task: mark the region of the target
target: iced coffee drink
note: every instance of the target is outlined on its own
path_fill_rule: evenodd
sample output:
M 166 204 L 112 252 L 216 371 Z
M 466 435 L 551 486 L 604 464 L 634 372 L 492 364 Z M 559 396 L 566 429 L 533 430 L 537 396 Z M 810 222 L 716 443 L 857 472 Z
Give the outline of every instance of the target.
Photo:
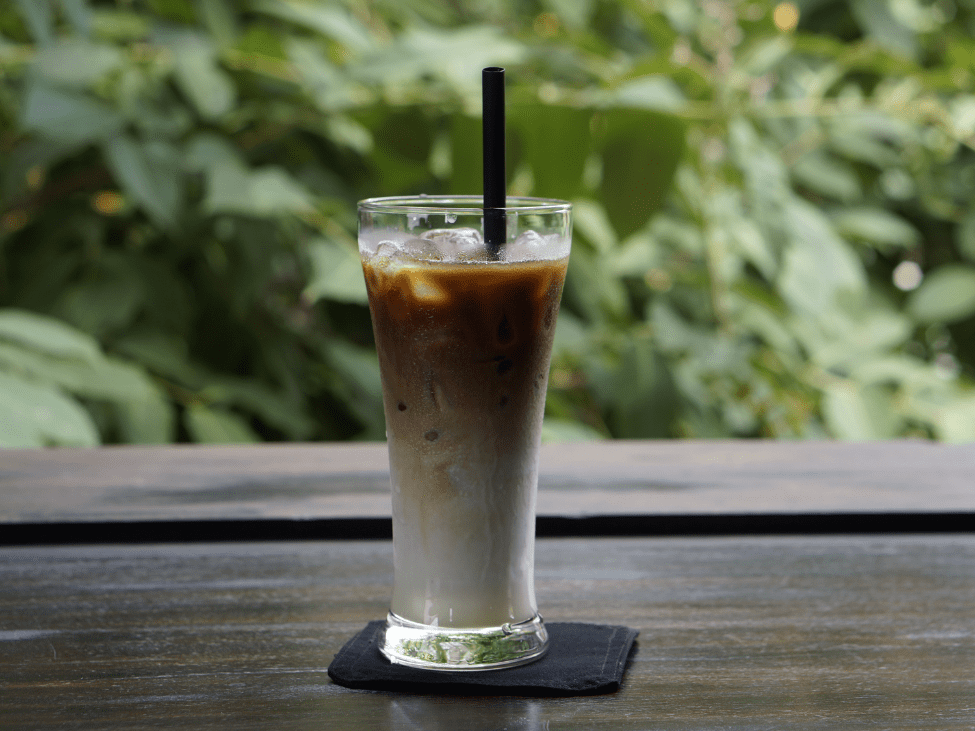
M 570 246 L 568 203 L 512 198 L 506 211 L 508 239 L 501 247 L 486 247 L 480 235 L 481 212 L 474 199 L 425 199 L 368 200 L 360 204 L 360 247 L 382 376 L 393 496 L 394 586 L 384 651 L 395 662 L 455 669 L 498 667 L 528 661 L 545 651 L 546 633 L 536 608 L 533 584 L 533 551 L 538 449 L 553 336 Z

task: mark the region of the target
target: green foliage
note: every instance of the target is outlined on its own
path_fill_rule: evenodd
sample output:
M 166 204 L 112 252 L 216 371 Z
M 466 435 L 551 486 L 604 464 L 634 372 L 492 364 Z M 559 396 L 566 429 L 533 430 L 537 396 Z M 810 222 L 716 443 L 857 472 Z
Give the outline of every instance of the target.
M 94 417 L 102 412 L 90 414 L 77 402 L 88 400 L 111 407 L 112 426 L 125 441 L 132 443 L 164 442 L 172 438 L 173 426 L 172 407 L 154 382 L 139 368 L 127 362 L 105 356 L 94 339 L 52 318 L 21 310 L 0 309 L 0 444 L 11 446 L 41 446 L 49 444 L 92 446 L 99 443 L 99 432 Z
M 507 635 L 496 636 L 473 633 L 466 634 L 455 630 L 452 634 L 441 634 L 421 639 L 402 641 L 396 649 L 405 656 L 413 658 L 419 661 L 434 664 L 446 664 L 452 661 L 456 662 L 456 655 L 462 652 L 465 663 L 474 666 L 508 662 L 520 649 L 517 635 L 513 638 Z
M 703 4 L 682 0 L 535 0 L 451 5 L 421 0 L 126 0 L 19 0 L 0 9 L 0 445 L 124 442 L 382 439 L 384 431 L 378 374 L 355 242 L 355 201 L 370 195 L 478 191 L 480 186 L 479 70 L 501 64 L 508 68 L 510 192 L 574 200 L 575 238 L 550 385 L 546 438 L 709 436 L 870 439 L 912 436 L 958 441 L 975 438 L 975 93 L 975 7 L 885 0 L 801 2 L 774 6 L 743 0 Z M 897 278 L 905 264 L 922 276 Z

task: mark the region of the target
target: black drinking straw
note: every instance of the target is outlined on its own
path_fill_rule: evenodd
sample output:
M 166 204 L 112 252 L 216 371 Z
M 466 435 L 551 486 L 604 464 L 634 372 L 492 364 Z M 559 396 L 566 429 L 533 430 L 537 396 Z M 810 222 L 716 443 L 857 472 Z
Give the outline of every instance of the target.
M 506 205 L 505 159 L 505 113 L 504 68 L 490 67 L 482 70 L 482 91 L 483 175 L 484 235 L 488 250 L 497 255 L 499 248 L 506 242 L 506 222 L 504 209 Z

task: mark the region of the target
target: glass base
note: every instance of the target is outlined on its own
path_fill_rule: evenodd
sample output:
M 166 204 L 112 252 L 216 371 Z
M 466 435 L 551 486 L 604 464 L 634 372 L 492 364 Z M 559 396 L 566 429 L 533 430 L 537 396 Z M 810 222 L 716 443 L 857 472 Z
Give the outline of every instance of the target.
M 542 657 L 548 649 L 548 635 L 540 615 L 520 623 L 485 628 L 451 629 L 415 623 L 390 612 L 387 617 L 387 625 L 380 651 L 393 663 L 426 669 L 452 671 L 469 671 L 492 670 L 527 664 Z

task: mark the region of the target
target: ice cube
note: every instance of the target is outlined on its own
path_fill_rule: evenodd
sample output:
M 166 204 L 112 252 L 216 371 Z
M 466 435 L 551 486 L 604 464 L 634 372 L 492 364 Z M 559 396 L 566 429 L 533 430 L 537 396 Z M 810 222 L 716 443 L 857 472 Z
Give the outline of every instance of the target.
M 505 260 L 514 262 L 527 261 L 535 259 L 539 259 L 545 244 L 545 239 L 535 231 L 529 230 L 522 233 L 512 242 L 506 245 L 503 252 Z
M 398 242 L 386 240 L 379 243 L 374 254 L 376 257 L 393 258 L 397 258 L 403 252 Z
M 394 241 L 386 240 L 379 242 L 369 259 L 370 264 L 377 269 L 391 272 L 398 268 L 402 263 L 402 251 L 399 245 Z
M 504 257 L 506 261 L 515 262 L 556 259 L 562 258 L 568 254 L 567 242 L 556 234 L 552 234 L 544 236 L 533 230 L 527 230 L 520 234 L 515 240 L 504 247 Z
M 437 283 L 435 279 L 426 277 L 422 269 L 410 270 L 409 277 L 409 281 L 414 297 L 418 300 L 428 304 L 432 304 L 441 302 L 447 300 L 447 292 L 442 289 Z
M 440 252 L 440 259 L 448 261 L 464 261 L 482 257 L 484 250 L 484 245 L 480 232 L 472 228 L 455 228 L 451 229 L 434 229 L 423 233 L 420 238 L 434 247 Z
M 382 241 L 377 248 L 375 258 L 387 258 L 390 262 L 400 265 L 407 265 L 424 261 L 440 261 L 443 257 L 432 243 L 419 239 L 409 239 L 401 241 Z

